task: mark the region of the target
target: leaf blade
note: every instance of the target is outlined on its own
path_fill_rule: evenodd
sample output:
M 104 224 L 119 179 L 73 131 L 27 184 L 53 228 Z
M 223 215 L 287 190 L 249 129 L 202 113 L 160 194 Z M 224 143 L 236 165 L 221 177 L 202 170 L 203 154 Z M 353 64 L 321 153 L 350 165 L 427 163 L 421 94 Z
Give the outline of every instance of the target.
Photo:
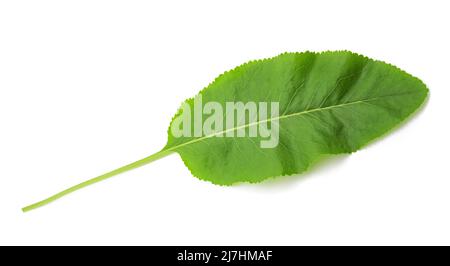
M 359 149 L 372 140 L 384 134 L 403 120 L 421 105 L 428 91 L 425 85 L 419 80 L 391 65 L 349 52 L 303 53 L 288 53 L 269 59 L 249 62 L 221 75 L 200 93 L 205 101 L 217 101 L 224 104 L 228 101 L 280 101 L 281 116 L 277 117 L 280 127 L 280 145 L 272 150 L 259 148 L 251 138 L 238 138 L 218 140 L 211 136 L 185 138 L 180 144 L 172 145 L 170 133 L 168 143 L 165 148 L 179 153 L 185 164 L 194 176 L 221 185 L 230 185 L 237 182 L 259 182 L 270 177 L 296 174 L 307 170 L 313 161 L 325 154 L 351 153 Z M 240 127 L 226 128 L 222 133 L 235 130 Z M 189 99 L 186 103 L 193 107 L 193 100 Z

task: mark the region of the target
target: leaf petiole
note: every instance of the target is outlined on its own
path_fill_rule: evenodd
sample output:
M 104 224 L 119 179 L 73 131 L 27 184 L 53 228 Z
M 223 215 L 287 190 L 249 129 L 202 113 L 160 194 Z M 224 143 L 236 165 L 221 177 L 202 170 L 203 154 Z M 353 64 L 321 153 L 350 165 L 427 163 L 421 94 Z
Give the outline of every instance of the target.
M 27 206 L 21 209 L 25 212 L 38 208 L 54 201 L 77 190 L 101 181 L 114 176 L 130 170 L 134 169 L 152 162 L 164 157 L 172 153 L 172 150 L 162 150 L 142 159 L 126 165 L 101 175 L 78 184 L 66 189 L 43 200 Z

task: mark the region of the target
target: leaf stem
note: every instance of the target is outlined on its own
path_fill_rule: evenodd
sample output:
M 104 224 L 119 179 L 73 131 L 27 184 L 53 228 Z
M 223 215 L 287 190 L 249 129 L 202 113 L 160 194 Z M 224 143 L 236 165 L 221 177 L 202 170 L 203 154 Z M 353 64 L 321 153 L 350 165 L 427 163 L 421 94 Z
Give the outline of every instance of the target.
M 22 209 L 23 213 L 37 208 L 43 206 L 56 200 L 75 191 L 106 179 L 122 173 L 139 167 L 164 157 L 172 153 L 172 150 L 162 150 L 142 159 L 126 165 L 101 175 L 78 184 L 66 189 L 43 200 L 27 206 Z

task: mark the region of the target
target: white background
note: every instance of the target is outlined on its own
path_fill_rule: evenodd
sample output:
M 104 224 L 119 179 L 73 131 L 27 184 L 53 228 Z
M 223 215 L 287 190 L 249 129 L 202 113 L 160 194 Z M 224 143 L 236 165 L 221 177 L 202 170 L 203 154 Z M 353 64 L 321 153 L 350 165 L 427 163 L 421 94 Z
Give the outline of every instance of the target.
M 2 1 L 0 5 L 0 244 L 30 244 L 183 245 L 188 244 L 215 245 L 349 245 L 375 244 L 412 245 L 450 244 L 449 108 L 450 104 L 449 67 L 450 57 L 448 27 L 450 21 L 448 1 L 374 1 L 370 2 L 356 1 L 156 1 Z M 286 51 L 317 51 L 346 49 L 394 64 L 423 80 L 430 89 L 431 95 L 426 107 L 404 126 L 381 140 L 350 156 L 339 157 L 303 175 L 281 178 L 254 185 L 243 184 L 231 187 L 216 186 L 192 177 L 176 154 L 82 190 L 40 209 L 23 214 L 21 208 L 67 187 L 158 151 L 166 143 L 166 131 L 171 118 L 183 100 L 194 95 L 222 72 L 249 60 L 270 57 Z

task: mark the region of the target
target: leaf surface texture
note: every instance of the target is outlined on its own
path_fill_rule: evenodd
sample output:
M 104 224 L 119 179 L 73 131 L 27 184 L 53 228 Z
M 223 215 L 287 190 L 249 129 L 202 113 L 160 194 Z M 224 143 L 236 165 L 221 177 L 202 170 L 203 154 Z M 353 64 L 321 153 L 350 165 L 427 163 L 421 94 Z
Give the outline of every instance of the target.
M 217 132 L 209 136 L 175 138 L 169 130 L 168 142 L 163 150 L 177 151 L 192 174 L 201 179 L 210 181 L 216 184 L 229 185 L 238 182 L 258 182 L 270 177 L 296 174 L 307 170 L 310 165 L 322 155 L 329 154 L 351 153 L 359 149 L 372 140 L 384 134 L 405 119 L 420 106 L 426 97 L 428 90 L 420 80 L 389 64 L 346 51 L 316 53 L 311 52 L 297 53 L 287 53 L 268 59 L 251 61 L 221 75 L 200 92 L 203 102 L 215 101 L 225 106 L 227 102 L 279 102 L 279 117 L 269 118 L 269 122 L 277 121 L 279 125 L 279 144 L 274 148 L 260 148 L 261 137 L 217 137 Z M 194 100 L 190 99 L 185 102 L 194 108 Z M 224 111 L 224 117 L 235 114 Z M 223 128 L 223 131 L 238 130 L 233 128 Z M 250 124 L 243 124 L 239 127 L 250 127 Z M 180 110 L 175 117 L 183 114 Z

